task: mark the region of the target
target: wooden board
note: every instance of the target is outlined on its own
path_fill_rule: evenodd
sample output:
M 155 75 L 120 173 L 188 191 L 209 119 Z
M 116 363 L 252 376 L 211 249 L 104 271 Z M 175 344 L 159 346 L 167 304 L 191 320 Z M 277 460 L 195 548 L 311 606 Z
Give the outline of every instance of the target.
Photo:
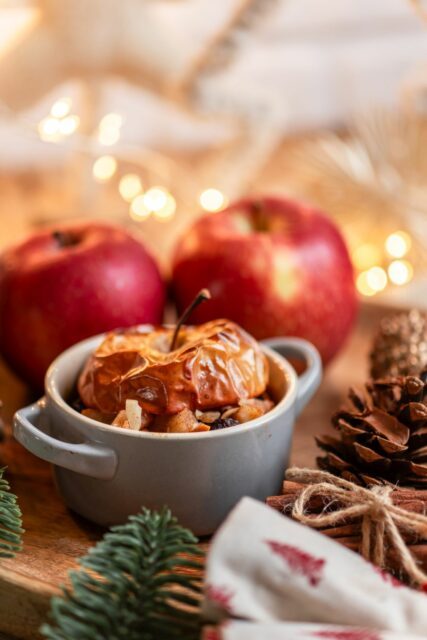
M 38 638 L 37 629 L 45 619 L 50 597 L 59 591 L 60 585 L 66 582 L 68 570 L 76 567 L 76 559 L 85 553 L 90 546 L 99 539 L 102 531 L 69 512 L 56 493 L 48 464 L 37 459 L 12 440 L 9 434 L 0 448 L 0 464 L 8 464 L 8 478 L 19 500 L 24 516 L 25 535 L 23 551 L 14 559 L 0 560 L 0 631 L 22 639 Z M 374 307 L 366 307 L 361 314 L 356 330 L 344 351 L 328 369 L 321 387 L 313 401 L 300 418 L 296 426 L 291 463 L 301 466 L 314 466 L 316 452 L 313 435 L 329 429 L 329 419 L 344 397 L 349 385 L 362 383 L 366 379 L 368 368 L 368 352 L 373 331 L 379 319 L 385 312 Z M 0 397 L 4 403 L 4 418 L 9 423 L 15 410 L 31 400 L 26 389 L 2 366 L 0 370 Z

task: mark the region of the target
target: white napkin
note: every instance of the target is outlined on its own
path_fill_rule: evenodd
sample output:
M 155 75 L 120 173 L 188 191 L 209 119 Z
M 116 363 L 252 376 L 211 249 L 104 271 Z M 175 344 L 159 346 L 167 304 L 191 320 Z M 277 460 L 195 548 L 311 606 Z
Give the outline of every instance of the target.
M 425 594 L 407 588 L 388 574 L 384 574 L 358 555 L 323 535 L 280 514 L 265 505 L 250 498 L 244 498 L 236 507 L 214 537 L 207 559 L 206 574 L 206 599 L 204 605 L 204 613 L 207 619 L 217 621 L 227 617 L 266 623 L 285 621 L 305 623 L 312 622 L 334 625 L 362 626 L 367 629 L 400 632 L 399 638 L 409 638 L 411 634 L 427 637 L 427 598 Z M 248 639 L 248 626 L 240 634 L 239 627 L 233 623 L 224 631 L 226 640 Z M 272 625 L 270 633 L 268 626 L 257 637 L 272 640 L 276 638 L 276 625 Z M 394 637 L 385 635 L 369 635 L 365 633 L 358 640 L 374 640 Z M 286 638 L 286 624 L 283 629 L 281 640 Z
M 206 630 L 202 640 L 304 640 L 411 640 L 420 640 L 425 637 L 385 631 L 382 632 L 360 628 L 323 625 L 282 623 L 253 623 L 235 621 L 225 623 L 219 628 Z

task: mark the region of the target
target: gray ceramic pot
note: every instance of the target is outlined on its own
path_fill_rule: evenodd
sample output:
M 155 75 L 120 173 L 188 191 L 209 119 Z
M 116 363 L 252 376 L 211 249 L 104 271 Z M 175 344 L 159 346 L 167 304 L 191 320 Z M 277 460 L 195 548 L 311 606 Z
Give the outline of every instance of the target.
M 182 524 L 189 527 L 198 535 L 211 534 L 244 494 L 261 500 L 279 492 L 288 458 L 295 419 L 317 389 L 321 379 L 321 362 L 317 351 L 309 342 L 294 338 L 277 338 L 266 342 L 263 348 L 270 362 L 270 379 L 269 388 L 277 403 L 274 409 L 260 418 L 241 425 L 211 432 L 183 434 L 164 434 L 132 431 L 105 425 L 83 416 L 72 408 L 66 400 L 86 359 L 104 337 L 98 336 L 74 345 L 56 359 L 47 373 L 45 384 L 46 395 L 38 402 L 18 411 L 14 418 L 14 436 L 23 446 L 37 456 L 53 464 L 57 486 L 65 502 L 71 509 L 92 521 L 104 525 L 123 522 L 129 514 L 136 513 L 142 505 L 155 510 L 167 504 Z M 284 355 L 300 357 L 307 361 L 307 370 L 299 379 Z

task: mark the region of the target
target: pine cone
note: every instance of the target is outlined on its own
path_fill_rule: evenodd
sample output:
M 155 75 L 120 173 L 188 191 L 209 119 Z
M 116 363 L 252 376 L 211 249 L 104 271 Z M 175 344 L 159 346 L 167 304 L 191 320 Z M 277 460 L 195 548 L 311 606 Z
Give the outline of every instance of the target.
M 391 483 L 406 486 L 427 488 L 427 369 L 418 377 L 411 376 L 391 378 L 373 381 L 366 385 L 366 396 L 351 388 L 349 393 L 350 405 L 335 414 L 332 419 L 333 426 L 339 431 L 340 438 L 327 435 L 316 438 L 317 445 L 327 453 L 316 460 L 320 468 L 359 484 L 365 485 Z
M 412 375 L 418 375 L 427 365 L 427 314 L 414 309 L 408 312 L 400 313 L 384 318 L 381 323 L 377 334 L 374 340 L 372 350 L 370 354 L 371 366 L 371 377 L 375 379 L 387 376 Z

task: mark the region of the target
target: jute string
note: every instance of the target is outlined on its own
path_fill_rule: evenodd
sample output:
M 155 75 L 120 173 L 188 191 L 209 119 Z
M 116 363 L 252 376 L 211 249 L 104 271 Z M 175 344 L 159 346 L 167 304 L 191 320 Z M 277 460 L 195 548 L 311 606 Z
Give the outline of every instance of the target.
M 286 480 L 306 485 L 295 500 L 292 510 L 292 518 L 313 528 L 329 527 L 361 517 L 361 555 L 381 568 L 385 568 L 386 556 L 386 547 L 395 551 L 400 565 L 414 585 L 423 586 L 427 585 L 427 575 L 420 569 L 402 537 L 401 532 L 410 533 L 427 540 L 427 516 L 411 512 L 393 504 L 392 499 L 393 486 L 375 486 L 369 489 L 320 470 L 292 468 L 286 472 Z M 334 502 L 338 502 L 343 507 L 330 512 L 323 512 L 319 514 L 310 514 L 306 513 L 309 500 L 315 495 L 326 499 L 325 509 Z

